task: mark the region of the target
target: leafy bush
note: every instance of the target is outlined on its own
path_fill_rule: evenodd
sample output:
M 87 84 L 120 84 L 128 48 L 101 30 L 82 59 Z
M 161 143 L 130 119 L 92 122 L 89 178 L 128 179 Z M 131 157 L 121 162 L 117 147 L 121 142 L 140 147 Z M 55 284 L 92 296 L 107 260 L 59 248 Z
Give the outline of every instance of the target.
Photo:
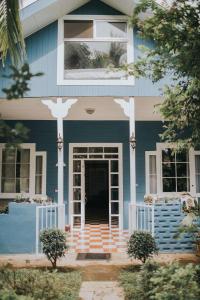
M 161 267 L 157 264 L 153 262 L 147 261 L 141 268 L 141 272 L 134 272 L 126 271 L 121 274 L 120 279 L 122 285 L 124 289 L 127 300 L 147 300 L 151 299 L 156 300 L 195 300 L 199 299 L 200 291 L 200 285 L 198 276 L 199 268 L 191 264 L 185 266 L 181 266 L 177 263 L 173 263 L 167 266 Z
M 46 300 L 73 300 L 78 299 L 78 297 L 81 281 L 81 275 L 77 272 L 72 272 L 64 273 L 54 272 L 35 270 L 28 270 L 24 269 L 18 270 L 13 270 L 6 268 L 0 270 L 0 290 L 5 290 L 2 295 L 0 294 L 2 298 L 1 300 L 32 300 L 30 299 L 39 300 L 37 299 Z M 25 296 L 21 298 L 19 296 Z
M 126 271 L 122 272 L 120 276 L 120 280 L 125 292 L 126 298 L 127 299 L 135 300 L 139 300 L 148 299 L 149 290 L 150 290 L 152 285 L 150 281 L 151 278 L 153 274 L 159 267 L 157 263 L 149 261 L 146 262 L 146 263 L 142 265 L 140 272 Z
M 150 233 L 144 232 L 139 232 L 135 231 L 131 236 L 128 243 L 128 248 L 127 252 L 130 257 L 133 257 L 142 261 L 143 263 L 155 253 L 155 255 L 158 251 L 155 240 Z
M 44 253 L 52 264 L 53 268 L 56 268 L 57 264 L 57 260 L 62 257 L 65 256 L 65 252 L 67 249 L 68 248 L 66 244 L 66 237 L 64 232 L 58 229 L 48 229 L 43 231 L 42 231 L 40 235 L 40 240 L 42 243 L 42 249 Z

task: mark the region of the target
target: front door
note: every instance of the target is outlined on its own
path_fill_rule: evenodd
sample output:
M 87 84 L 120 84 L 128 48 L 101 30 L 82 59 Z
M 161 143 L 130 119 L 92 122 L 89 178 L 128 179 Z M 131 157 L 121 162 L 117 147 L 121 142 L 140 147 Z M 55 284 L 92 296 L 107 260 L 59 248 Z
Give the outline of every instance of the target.
M 71 227 L 84 229 L 85 223 L 96 221 L 94 222 L 105 222 L 109 224 L 110 228 L 115 227 L 122 229 L 123 215 L 123 200 L 122 177 L 122 144 L 70 144 L 69 155 L 69 214 Z
M 85 221 L 86 224 L 103 224 L 101 223 L 108 224 L 109 222 L 109 161 L 105 160 L 86 160 L 85 163 Z

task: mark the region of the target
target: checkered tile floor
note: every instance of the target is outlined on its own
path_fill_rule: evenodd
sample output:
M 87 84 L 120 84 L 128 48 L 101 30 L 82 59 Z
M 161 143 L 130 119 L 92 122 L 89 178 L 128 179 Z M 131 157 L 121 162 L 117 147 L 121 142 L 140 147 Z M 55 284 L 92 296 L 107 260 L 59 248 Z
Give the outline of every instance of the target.
M 128 231 L 123 231 L 122 233 L 119 229 L 115 228 L 110 231 L 108 224 L 86 224 L 84 230 L 75 230 L 72 232 L 68 233 L 67 243 L 69 246 L 69 252 L 72 253 L 86 253 L 84 252 L 91 253 L 121 253 L 126 252 L 127 247 L 128 235 Z

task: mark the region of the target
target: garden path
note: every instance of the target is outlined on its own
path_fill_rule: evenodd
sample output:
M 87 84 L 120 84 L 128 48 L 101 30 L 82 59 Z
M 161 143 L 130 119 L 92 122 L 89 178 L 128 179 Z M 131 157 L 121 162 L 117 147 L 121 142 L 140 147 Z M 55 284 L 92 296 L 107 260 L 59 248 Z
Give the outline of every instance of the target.
M 116 281 L 86 281 L 82 283 L 82 284 L 79 296 L 81 300 L 124 300 L 124 295 L 123 290 Z

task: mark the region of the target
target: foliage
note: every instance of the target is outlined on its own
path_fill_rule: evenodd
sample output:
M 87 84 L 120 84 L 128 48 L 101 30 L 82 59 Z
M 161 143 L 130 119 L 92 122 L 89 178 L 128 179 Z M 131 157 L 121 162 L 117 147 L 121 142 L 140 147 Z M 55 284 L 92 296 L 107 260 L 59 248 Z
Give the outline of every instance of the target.
M 165 266 L 160 266 L 153 262 L 147 261 L 142 267 L 140 272 L 135 272 L 125 271 L 121 273 L 120 280 L 122 285 L 124 289 L 127 300 L 146 300 L 150 299 L 159 300 L 194 300 L 199 299 L 200 288 L 199 275 L 199 266 L 195 266 L 191 264 L 184 266 L 180 266 L 179 264 L 175 263 Z
M 30 72 L 30 69 L 28 64 L 26 62 L 21 68 L 17 68 L 14 66 L 10 66 L 10 68 L 12 72 L 7 77 L 6 75 L 3 77 L 10 79 L 14 81 L 14 83 L 8 88 L 9 89 L 5 88 L 1 90 L 5 93 L 8 100 L 13 99 L 17 99 L 22 98 L 24 97 L 26 92 L 30 91 L 30 89 L 28 85 L 29 81 L 34 77 L 42 76 L 44 74 L 42 73 L 36 73 L 34 74 Z
M 133 257 L 142 261 L 143 263 L 155 253 L 155 255 L 158 251 L 155 240 L 150 233 L 144 232 L 139 232 L 135 231 L 131 236 L 128 243 L 128 248 L 127 252 L 130 257 Z
M 6 58 L 8 53 L 9 53 L 11 60 L 13 64 L 17 64 L 25 59 L 25 46 L 22 31 L 19 13 L 19 1 L 13 0 L 0 0 L 0 50 L 2 63 L 4 64 Z
M 55 267 L 56 269 L 57 261 L 58 259 L 64 256 L 65 256 L 65 252 L 67 249 L 68 248 L 66 244 L 66 237 L 64 232 L 58 229 L 49 229 L 42 231 L 40 235 L 40 240 L 42 243 L 42 249 L 44 253 L 47 257 L 48 259 L 51 263 L 54 269 Z
M 16 270 L 11 270 L 7 268 L 2 268 L 0 271 L 0 290 L 4 290 L 0 296 L 0 300 L 32 300 L 30 299 L 39 300 L 37 299 L 46 300 L 52 300 L 56 299 L 61 300 L 74 300 L 78 298 L 79 288 L 80 290 L 81 278 L 79 272 L 72 272 L 64 273 L 54 272 L 35 270 L 28 270 L 24 269 Z M 10 298 L 6 295 L 10 295 Z M 18 297 L 23 296 L 25 297 Z
M 164 101 L 159 108 L 163 118 L 167 121 L 164 126 L 164 132 L 160 137 L 169 142 L 176 142 L 181 147 L 198 146 L 200 143 L 200 100 L 200 55 L 200 2 L 196 0 L 186 1 L 188 0 L 173 0 L 170 5 L 159 5 L 153 0 L 141 0 L 135 9 L 130 22 L 137 28 L 137 32 L 142 39 L 153 41 L 149 47 L 143 47 L 144 55 L 139 57 L 135 64 L 125 66 L 126 70 L 132 75 L 139 77 L 148 77 L 155 83 L 166 76 L 172 78 L 172 83 L 164 89 Z M 148 11 L 151 10 L 151 15 Z

